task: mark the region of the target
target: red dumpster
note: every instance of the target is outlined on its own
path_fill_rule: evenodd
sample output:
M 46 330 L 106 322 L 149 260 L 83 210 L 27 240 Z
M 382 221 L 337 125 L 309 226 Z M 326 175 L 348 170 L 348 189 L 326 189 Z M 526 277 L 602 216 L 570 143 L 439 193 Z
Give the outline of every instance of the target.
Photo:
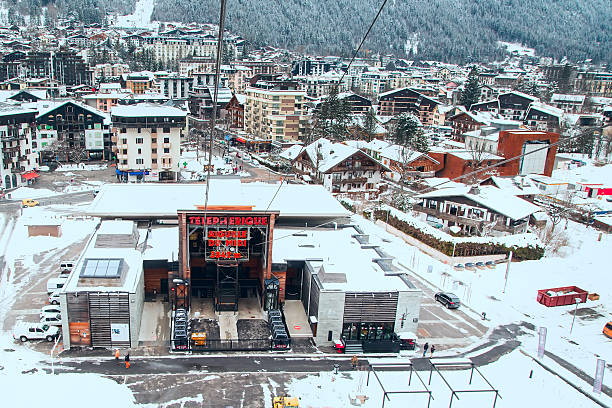
M 580 303 L 586 303 L 588 292 L 576 286 L 568 286 L 566 287 L 562 287 L 538 290 L 537 299 L 538 302 L 548 307 L 551 307 L 567 305 L 572 305 L 576 303 L 576 299 L 580 299 Z

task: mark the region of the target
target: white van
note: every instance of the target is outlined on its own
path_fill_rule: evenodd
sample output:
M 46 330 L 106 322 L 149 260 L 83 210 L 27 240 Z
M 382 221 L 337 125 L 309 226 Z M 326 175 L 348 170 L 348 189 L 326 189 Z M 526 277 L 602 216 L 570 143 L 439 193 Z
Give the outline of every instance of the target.
M 57 278 L 52 278 L 47 281 L 47 290 L 48 294 L 50 294 L 55 291 L 62 288 L 66 282 L 68 277 L 69 276 L 65 276 Z
M 69 274 L 72 270 L 74 266 L 75 262 L 71 260 L 67 260 L 69 261 L 62 261 L 60 264 L 60 273 L 63 274 Z

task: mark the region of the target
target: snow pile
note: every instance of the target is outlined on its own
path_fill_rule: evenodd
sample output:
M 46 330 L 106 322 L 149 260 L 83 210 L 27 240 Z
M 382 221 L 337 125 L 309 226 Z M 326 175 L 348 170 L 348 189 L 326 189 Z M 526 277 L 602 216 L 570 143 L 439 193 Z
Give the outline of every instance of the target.
M 7 193 L 7 199 L 8 198 L 12 200 L 35 199 L 54 196 L 59 193 L 46 189 L 36 189 L 28 187 L 21 187 L 11 192 Z M 10 194 L 10 198 L 8 196 Z

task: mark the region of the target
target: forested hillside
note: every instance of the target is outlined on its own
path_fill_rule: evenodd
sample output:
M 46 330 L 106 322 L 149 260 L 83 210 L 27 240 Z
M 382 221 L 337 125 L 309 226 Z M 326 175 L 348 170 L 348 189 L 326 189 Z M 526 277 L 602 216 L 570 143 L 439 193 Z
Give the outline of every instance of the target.
M 519 42 L 536 49 L 537 54 L 559 58 L 566 56 L 573 60 L 589 58 L 612 63 L 612 0 L 389 0 L 366 45 L 369 50 L 392 53 L 405 56 L 459 62 L 500 58 L 504 53 L 497 45 L 497 41 Z M 233 32 L 240 34 L 257 45 L 267 44 L 310 52 L 348 55 L 357 44 L 381 4 L 381 0 L 227 0 L 227 26 Z M 161 21 L 218 22 L 219 0 L 158 0 L 152 17 Z
M 2 2 L 2 6 L 7 8 L 8 12 L 8 22 L 22 25 L 26 24 L 24 16 L 30 16 L 31 21 L 35 24 L 39 24 L 41 16 L 45 14 L 51 17 L 51 19 L 59 16 L 64 17 L 68 17 L 72 16 L 87 24 L 94 23 L 103 23 L 107 13 L 128 14 L 133 12 L 136 0 L 6 0 Z

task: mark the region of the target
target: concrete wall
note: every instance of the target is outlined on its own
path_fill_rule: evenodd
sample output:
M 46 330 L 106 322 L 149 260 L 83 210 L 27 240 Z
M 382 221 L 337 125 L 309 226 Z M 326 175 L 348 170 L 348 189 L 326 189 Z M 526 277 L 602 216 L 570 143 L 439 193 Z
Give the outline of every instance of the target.
M 319 310 L 317 318 L 318 319 L 317 334 L 315 341 L 317 345 L 325 344 L 333 344 L 328 341 L 328 332 L 332 330 L 332 340 L 340 338 L 342 330 L 345 293 L 342 291 L 326 291 L 322 290 L 319 297 Z
M 141 270 L 140 276 L 138 282 L 135 293 L 130 293 L 129 296 L 130 301 L 129 305 L 130 313 L 130 339 L 131 347 L 137 347 L 144 305 L 144 272 Z
M 62 338 L 63 348 L 66 350 L 70 349 L 70 333 L 68 315 L 66 294 L 61 292 L 60 297 L 60 304 L 61 314 L 62 328 L 61 326 L 62 334 Z
M 409 331 L 416 334 L 417 332 L 419 313 L 422 295 L 422 290 L 412 290 L 410 291 L 400 291 L 398 294 L 398 300 L 395 324 L 395 332 L 398 333 Z

